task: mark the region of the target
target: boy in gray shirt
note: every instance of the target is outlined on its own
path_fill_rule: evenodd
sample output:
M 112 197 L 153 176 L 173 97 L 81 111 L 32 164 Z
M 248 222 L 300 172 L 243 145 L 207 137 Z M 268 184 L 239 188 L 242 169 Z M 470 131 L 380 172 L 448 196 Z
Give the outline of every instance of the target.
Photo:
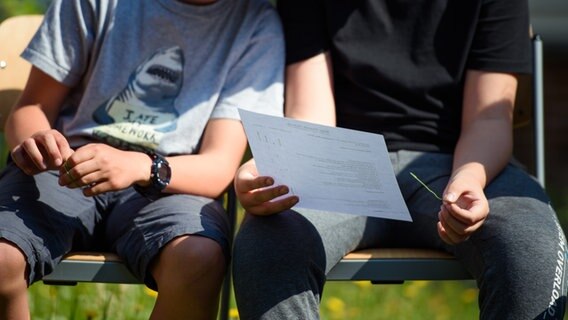
M 11 150 L 9 163 L 0 176 L 0 318 L 29 319 L 26 287 L 49 273 L 65 254 L 73 250 L 108 250 L 119 254 L 136 276 L 159 293 L 151 318 L 160 319 L 212 319 L 216 316 L 219 290 L 229 261 L 229 221 L 218 198 L 228 186 L 244 154 L 246 139 L 236 110 L 240 108 L 276 115 L 282 114 L 283 44 L 281 27 L 272 5 L 265 0 L 75 0 L 71 1 L 55 0 L 45 15 L 45 20 L 22 56 L 33 64 L 28 84 L 6 123 L 6 136 Z

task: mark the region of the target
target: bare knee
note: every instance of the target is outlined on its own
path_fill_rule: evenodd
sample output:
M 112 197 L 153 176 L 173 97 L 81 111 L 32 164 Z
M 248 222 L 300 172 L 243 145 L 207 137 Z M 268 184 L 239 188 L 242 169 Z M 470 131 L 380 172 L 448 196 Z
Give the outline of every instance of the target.
M 162 283 L 171 286 L 188 286 L 199 287 L 199 282 L 207 282 L 209 286 L 215 283 L 221 283 L 227 268 L 227 263 L 220 245 L 215 241 L 206 237 L 194 236 L 183 236 L 170 241 L 162 250 L 157 259 L 152 272 L 155 279 L 160 288 Z
M 4 240 L 0 240 L 0 296 L 5 296 L 9 295 L 13 292 L 19 291 L 23 288 L 27 287 L 26 270 L 26 260 L 24 254 L 13 244 Z

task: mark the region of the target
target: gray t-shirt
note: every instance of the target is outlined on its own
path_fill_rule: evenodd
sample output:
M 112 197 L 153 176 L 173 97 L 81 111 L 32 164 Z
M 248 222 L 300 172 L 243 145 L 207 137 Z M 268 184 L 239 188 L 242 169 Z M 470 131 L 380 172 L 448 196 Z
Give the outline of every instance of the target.
M 197 153 L 201 137 L 208 120 L 218 118 L 239 119 L 238 108 L 274 115 L 283 115 L 283 95 L 284 44 L 280 22 L 272 4 L 263 0 L 219 0 L 213 4 L 204 6 L 190 5 L 174 0 L 54 0 L 45 17 L 45 21 L 22 56 L 37 67 L 64 84 L 71 87 L 72 91 L 62 108 L 56 125 L 75 147 L 94 141 L 101 141 L 124 149 L 155 151 L 168 155 Z

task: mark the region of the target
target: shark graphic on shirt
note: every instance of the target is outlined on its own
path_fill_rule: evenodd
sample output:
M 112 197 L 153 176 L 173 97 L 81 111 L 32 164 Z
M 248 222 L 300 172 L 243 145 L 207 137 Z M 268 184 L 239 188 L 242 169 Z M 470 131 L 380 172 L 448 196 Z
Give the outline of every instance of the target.
M 181 48 L 175 46 L 173 47 L 160 49 L 141 64 L 131 75 L 125 88 L 117 94 L 97 108 L 93 115 L 94 122 L 101 124 L 94 129 L 93 134 L 98 138 L 110 144 L 123 149 L 149 151 L 157 148 L 165 133 L 175 130 L 177 126 L 176 122 L 179 116 L 175 106 L 175 101 L 181 90 L 183 82 L 183 75 L 184 59 Z

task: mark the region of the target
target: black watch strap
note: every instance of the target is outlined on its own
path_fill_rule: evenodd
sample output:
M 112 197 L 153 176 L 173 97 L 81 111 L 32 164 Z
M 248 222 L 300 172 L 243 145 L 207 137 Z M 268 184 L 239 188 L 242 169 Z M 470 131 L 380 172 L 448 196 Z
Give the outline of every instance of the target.
M 134 185 L 135 190 L 146 197 L 152 199 L 158 198 L 169 183 L 171 178 L 171 169 L 167 160 L 162 156 L 156 153 L 148 153 L 148 154 L 152 161 L 151 167 L 150 180 L 150 184 L 146 186 Z

